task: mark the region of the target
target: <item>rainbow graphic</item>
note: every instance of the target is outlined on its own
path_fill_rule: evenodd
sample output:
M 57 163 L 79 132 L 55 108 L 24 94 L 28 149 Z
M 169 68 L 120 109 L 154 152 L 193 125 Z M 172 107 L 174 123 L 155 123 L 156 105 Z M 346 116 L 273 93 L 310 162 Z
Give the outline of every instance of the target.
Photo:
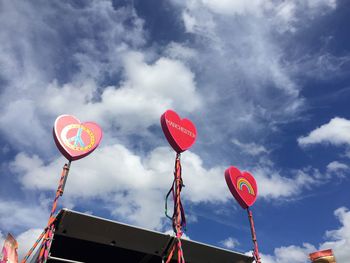
M 255 196 L 255 194 L 254 190 L 252 186 L 249 182 L 248 180 L 243 177 L 239 177 L 237 181 L 237 188 L 242 191 L 244 186 L 245 187 L 246 187 L 248 191 L 248 193 L 254 196 Z

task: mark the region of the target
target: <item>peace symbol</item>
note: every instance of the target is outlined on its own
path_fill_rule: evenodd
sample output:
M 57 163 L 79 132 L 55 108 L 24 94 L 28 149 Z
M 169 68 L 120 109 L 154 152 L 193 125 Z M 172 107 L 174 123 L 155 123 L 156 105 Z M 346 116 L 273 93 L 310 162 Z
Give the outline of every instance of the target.
M 61 133 L 61 137 L 62 139 L 64 144 L 71 149 L 77 151 L 84 151 L 88 150 L 93 146 L 95 142 L 95 138 L 93 132 L 89 129 L 83 125 L 79 124 L 70 124 L 63 128 Z M 85 133 L 89 138 L 89 142 L 90 143 L 86 144 L 86 140 L 84 143 L 83 136 Z M 68 137 L 68 132 L 73 133 L 69 131 L 74 131 L 75 136 Z M 85 135 L 84 138 L 86 137 Z

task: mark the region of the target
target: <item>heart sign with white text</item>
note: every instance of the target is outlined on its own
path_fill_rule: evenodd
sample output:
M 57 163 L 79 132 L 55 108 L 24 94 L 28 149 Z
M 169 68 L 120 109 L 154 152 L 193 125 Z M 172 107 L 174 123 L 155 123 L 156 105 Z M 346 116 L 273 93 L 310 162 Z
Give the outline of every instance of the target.
M 88 155 L 95 150 L 98 146 L 102 138 L 102 130 L 96 123 L 92 122 L 87 122 L 81 123 L 78 119 L 73 116 L 69 115 L 61 115 L 56 119 L 53 130 L 53 135 L 57 146 L 61 153 L 70 161 L 78 160 Z
M 181 119 L 177 113 L 171 110 L 167 110 L 161 117 L 161 126 L 167 140 L 174 150 L 178 153 L 180 153 L 190 148 L 194 144 L 196 137 L 196 129 L 194 125 L 190 120 L 185 118 Z
M 242 172 L 234 166 L 232 166 L 225 170 L 225 179 L 229 189 L 232 194 L 243 209 L 247 209 L 249 207 L 253 205 L 256 200 L 258 192 L 257 186 L 256 182 L 254 178 L 250 173 L 246 172 Z

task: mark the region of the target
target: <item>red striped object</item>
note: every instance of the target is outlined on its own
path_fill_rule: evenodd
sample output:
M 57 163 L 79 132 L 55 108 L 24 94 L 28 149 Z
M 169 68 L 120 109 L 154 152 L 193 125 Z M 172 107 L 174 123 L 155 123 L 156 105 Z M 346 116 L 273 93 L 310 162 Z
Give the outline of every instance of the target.
M 335 260 L 334 255 L 332 249 L 326 249 L 328 250 L 317 251 L 309 254 L 309 257 L 312 262 L 314 262 L 316 260 L 316 262 L 318 262 L 317 260 L 322 259 L 328 260 L 329 261 L 326 261 L 331 263 L 335 262 Z M 323 260 L 322 262 L 324 262 Z

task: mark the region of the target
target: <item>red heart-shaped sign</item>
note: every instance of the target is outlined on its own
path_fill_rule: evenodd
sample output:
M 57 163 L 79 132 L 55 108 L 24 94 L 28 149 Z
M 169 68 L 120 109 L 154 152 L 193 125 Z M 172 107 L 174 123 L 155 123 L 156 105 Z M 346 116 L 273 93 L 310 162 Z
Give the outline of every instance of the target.
M 86 156 L 95 150 L 99 144 L 102 138 L 102 130 L 96 123 L 90 122 L 81 123 L 78 119 L 73 116 L 69 115 L 61 115 L 56 119 L 53 130 L 53 135 L 57 146 L 60 151 L 68 160 L 72 161 L 80 159 Z
M 167 110 L 161 117 L 161 125 L 164 133 L 169 143 L 176 152 L 180 153 L 190 148 L 194 144 L 196 137 L 196 129 L 194 125 L 190 120 L 186 119 L 180 119 L 177 113 L 171 110 Z
M 232 166 L 225 170 L 225 179 L 230 191 L 242 208 L 245 209 L 253 205 L 256 200 L 258 192 L 257 186 L 256 182 L 254 178 L 250 173 L 246 172 L 241 173 L 241 171 L 235 167 Z

